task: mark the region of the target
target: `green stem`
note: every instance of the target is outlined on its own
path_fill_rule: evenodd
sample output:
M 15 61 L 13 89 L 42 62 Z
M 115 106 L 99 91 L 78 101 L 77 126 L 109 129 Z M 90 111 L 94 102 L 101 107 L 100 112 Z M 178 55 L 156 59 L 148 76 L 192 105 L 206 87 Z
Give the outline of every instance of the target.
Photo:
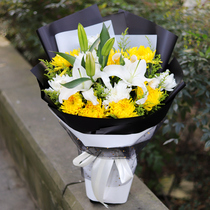
M 95 83 L 95 82 L 92 77 L 90 77 L 92 82 Z

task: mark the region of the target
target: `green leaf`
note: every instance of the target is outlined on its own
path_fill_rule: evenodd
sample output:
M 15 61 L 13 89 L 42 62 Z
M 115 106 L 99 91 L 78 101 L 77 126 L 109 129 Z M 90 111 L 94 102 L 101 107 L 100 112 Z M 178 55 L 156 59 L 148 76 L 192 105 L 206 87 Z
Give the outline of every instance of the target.
M 76 79 L 70 82 L 64 84 L 60 84 L 63 86 L 70 89 L 75 87 L 84 82 L 90 80 L 90 78 L 86 77 L 83 77 Z
M 164 126 L 162 130 L 162 133 L 163 135 L 169 132 L 171 129 L 170 124 L 169 126 L 168 124 Z
M 175 131 L 178 135 L 180 131 L 182 131 L 180 130 L 184 128 L 184 124 L 179 122 L 174 123 L 173 126 L 175 127 Z
M 104 23 L 100 34 L 100 43 L 98 47 L 98 51 L 97 54 L 99 58 L 99 62 L 102 66 L 103 61 L 103 57 L 101 53 L 103 47 L 106 42 L 110 37 L 108 30 L 105 25 Z
M 207 56 L 210 52 L 210 47 L 208 47 L 208 49 L 206 50 L 206 54 Z
M 210 140 L 209 140 L 205 143 L 205 147 L 206 149 L 210 147 Z
M 85 60 L 84 56 L 82 57 L 81 66 L 83 66 L 85 69 Z
M 62 57 L 70 63 L 72 64 L 70 65 L 73 65 L 76 59 L 76 57 L 70 55 L 65 53 L 59 52 L 53 52 L 55 53 Z
M 204 133 L 201 138 L 200 140 L 203 141 L 207 141 L 210 137 L 208 133 Z

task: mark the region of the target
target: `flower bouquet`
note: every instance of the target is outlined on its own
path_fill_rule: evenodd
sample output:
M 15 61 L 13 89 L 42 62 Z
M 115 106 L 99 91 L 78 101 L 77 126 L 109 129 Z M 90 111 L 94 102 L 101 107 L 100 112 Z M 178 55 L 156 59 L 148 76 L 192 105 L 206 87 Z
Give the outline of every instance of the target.
M 106 203 L 126 203 L 137 163 L 136 157 L 141 149 L 147 144 L 163 121 L 176 95 L 185 85 L 182 79 L 182 71 L 175 58 L 168 64 L 177 37 L 171 33 L 149 21 L 124 11 L 104 18 L 101 17 L 96 4 L 86 9 L 38 29 L 38 33 L 50 61 L 43 60 L 31 70 L 37 78 L 40 86 L 42 99 L 48 103 L 50 109 L 59 120 L 77 146 L 80 153 L 73 161 L 75 166 L 83 167 L 87 196 L 94 201 L 98 201 L 106 206 Z

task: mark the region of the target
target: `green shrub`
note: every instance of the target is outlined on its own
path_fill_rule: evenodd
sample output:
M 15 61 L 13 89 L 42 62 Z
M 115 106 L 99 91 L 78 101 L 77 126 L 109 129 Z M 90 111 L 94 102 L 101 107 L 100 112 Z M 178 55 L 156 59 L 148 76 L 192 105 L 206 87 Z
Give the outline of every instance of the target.
M 144 149 L 140 155 L 139 164 L 139 170 L 143 176 L 150 188 L 154 190 L 156 193 L 160 193 L 160 185 L 158 181 L 163 174 L 174 175 L 173 188 L 177 187 L 182 179 L 184 178 L 195 183 L 191 200 L 185 201 L 178 205 L 176 200 L 171 199 L 171 205 L 167 201 L 167 197 L 163 200 L 173 209 L 174 205 L 180 206 L 180 209 L 209 209 L 209 199 L 208 184 L 210 180 L 210 174 L 207 166 L 210 159 L 209 153 L 210 137 L 210 127 L 209 123 L 210 109 L 210 31 L 209 23 L 210 15 L 209 11 L 210 7 L 209 1 L 204 4 L 199 3 L 196 7 L 190 9 L 182 6 L 182 2 L 178 1 L 151 1 L 147 5 L 145 2 L 145 9 L 143 12 L 145 17 L 155 22 L 179 36 L 175 49 L 174 54 L 178 59 L 182 67 L 184 74 L 184 79 L 187 85 L 178 95 L 175 100 L 172 107 L 167 115 L 167 119 L 163 125 L 161 131 L 155 136 L 153 141 Z M 162 143 L 169 139 L 174 139 L 178 144 L 173 143 L 161 146 Z M 160 162 L 155 161 L 155 157 L 152 154 L 157 148 L 156 155 Z M 162 164 L 162 171 L 156 170 L 156 167 Z M 166 196 L 170 197 L 170 193 Z M 151 167 L 151 161 L 153 164 Z
M 36 33 L 36 30 L 44 25 L 45 25 L 75 12 L 85 8 L 93 4 L 97 3 L 101 11 L 102 15 L 106 15 L 118 11 L 119 8 L 125 9 L 126 8 L 134 8 L 128 5 L 124 0 L 116 1 L 108 1 L 105 3 L 101 0 L 88 0 L 84 1 L 80 0 L 51 0 L 47 1 L 43 0 L 1 0 L 0 5 L 0 20 L 5 27 L 7 37 L 22 54 L 28 60 L 34 65 L 37 63 L 39 58 L 44 58 L 45 54 L 38 37 Z

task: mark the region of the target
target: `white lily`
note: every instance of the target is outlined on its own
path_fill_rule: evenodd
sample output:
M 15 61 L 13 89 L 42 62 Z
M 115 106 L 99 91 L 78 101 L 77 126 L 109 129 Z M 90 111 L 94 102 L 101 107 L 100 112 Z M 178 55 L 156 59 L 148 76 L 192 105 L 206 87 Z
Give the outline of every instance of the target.
M 64 99 L 65 100 L 66 100 L 72 95 L 79 91 L 84 91 L 89 90 L 92 84 L 92 83 L 91 79 L 80 84 L 74 88 L 67 88 L 63 87 L 60 92 L 59 98 L 59 102 L 62 103 Z M 80 56 L 78 56 L 75 61 L 74 64 L 72 71 L 72 76 L 70 81 L 72 81 L 79 78 L 84 77 L 88 77 L 86 73 L 85 67 L 81 66 L 81 61 Z
M 93 88 L 88 89 L 90 90 L 84 91 L 82 93 L 83 97 L 87 100 L 92 102 L 93 105 L 96 105 L 100 103 L 97 101 L 97 98 L 94 94 Z
M 95 105 L 99 103 L 94 99 L 96 99 L 94 95 L 93 90 L 91 92 L 90 88 L 93 83 L 91 80 L 89 80 L 80 84 L 74 88 L 69 88 L 63 87 L 61 91 L 60 90 L 59 101 L 61 103 L 64 101 L 62 100 L 66 100 L 72 95 L 79 91 L 82 91 L 83 96 L 87 99 L 85 100 L 89 100 Z M 68 77 L 70 78 L 68 82 L 69 82 L 82 77 L 88 77 L 86 71 L 86 69 L 82 66 L 81 65 L 81 61 L 83 57 L 84 56 L 85 56 L 84 59 L 86 59 L 86 57 L 84 53 L 81 53 L 76 57 L 72 71 L 72 77 Z M 95 69 L 95 75 L 93 76 L 93 80 L 95 81 L 103 75 L 105 76 L 104 77 L 104 83 L 108 84 L 109 83 L 109 79 L 107 75 L 105 75 L 104 74 L 106 73 L 101 72 L 100 67 L 101 66 L 97 63 L 96 62 Z M 97 57 L 96 54 L 95 57 Z M 97 60 L 97 58 L 94 59 Z
M 134 59 L 131 63 L 131 61 L 127 59 L 123 59 L 125 60 L 125 64 L 124 66 L 120 65 L 110 65 L 105 67 L 103 71 L 106 75 L 101 75 L 101 77 L 103 80 L 106 86 L 110 89 L 111 84 L 109 84 L 107 79 L 106 76 L 108 77 L 111 76 L 116 76 L 122 79 L 127 86 L 129 87 L 133 86 L 137 86 L 141 87 L 144 93 L 144 98 L 141 99 L 137 101 L 138 104 L 143 103 L 146 101 L 148 95 L 146 86 L 145 86 L 144 82 L 147 81 L 151 81 L 151 79 L 149 79 L 144 76 L 146 72 L 146 61 L 144 60 L 136 60 Z
M 146 61 L 144 60 L 140 60 L 142 61 L 137 60 L 134 62 L 129 61 L 131 60 L 125 59 L 125 64 L 124 66 L 120 65 L 110 65 L 105 67 L 103 71 L 104 72 L 109 76 L 116 76 L 120 78 L 126 83 L 129 85 L 127 86 L 145 86 L 144 83 L 146 81 L 150 81 L 150 79 L 149 79 L 144 76 L 146 72 Z

